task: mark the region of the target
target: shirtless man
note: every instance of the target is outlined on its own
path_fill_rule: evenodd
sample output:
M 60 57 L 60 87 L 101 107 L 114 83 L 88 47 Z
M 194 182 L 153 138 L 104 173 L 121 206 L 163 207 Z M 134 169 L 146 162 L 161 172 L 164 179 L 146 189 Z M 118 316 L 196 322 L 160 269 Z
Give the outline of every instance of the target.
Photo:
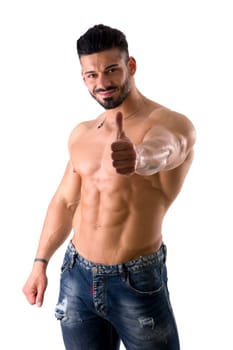
M 178 334 L 167 287 L 166 250 L 162 235 L 162 223 L 168 209 L 180 191 L 193 159 L 193 148 L 195 141 L 195 130 L 190 120 L 184 116 L 148 99 L 139 92 L 135 84 L 136 60 L 128 54 L 128 46 L 125 36 L 121 31 L 102 25 L 97 25 L 89 29 L 77 42 L 78 53 L 82 70 L 82 77 L 91 95 L 106 110 L 96 119 L 81 123 L 72 131 L 69 141 L 70 158 L 63 177 L 49 205 L 32 270 L 24 287 L 23 291 L 30 304 L 42 305 L 47 284 L 46 267 L 50 258 L 72 231 L 73 235 L 68 245 L 61 270 L 60 292 L 55 312 L 56 318 L 60 321 L 66 350 L 108 350 L 119 349 L 120 338 L 128 350 L 179 350 Z

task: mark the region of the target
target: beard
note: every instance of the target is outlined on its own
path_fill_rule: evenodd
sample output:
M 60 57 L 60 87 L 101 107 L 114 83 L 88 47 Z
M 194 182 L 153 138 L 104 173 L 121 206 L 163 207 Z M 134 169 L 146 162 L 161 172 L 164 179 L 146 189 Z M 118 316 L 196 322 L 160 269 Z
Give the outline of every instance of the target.
M 89 91 L 92 97 L 106 110 L 113 109 L 121 105 L 122 103 L 126 98 L 130 92 L 131 89 L 130 84 L 130 80 L 128 76 L 125 81 L 120 87 L 114 86 L 110 86 L 105 89 L 97 89 L 92 92 L 94 93 L 92 93 Z M 114 99 L 113 97 L 107 97 L 102 100 L 100 100 L 94 95 L 99 92 L 109 91 L 110 90 L 114 90 L 119 91 L 119 95 L 118 98 Z

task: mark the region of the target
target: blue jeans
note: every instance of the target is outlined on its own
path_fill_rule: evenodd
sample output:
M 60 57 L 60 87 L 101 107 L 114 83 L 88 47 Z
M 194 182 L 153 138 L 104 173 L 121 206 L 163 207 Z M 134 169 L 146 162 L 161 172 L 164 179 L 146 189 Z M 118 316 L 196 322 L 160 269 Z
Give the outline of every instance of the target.
M 119 350 L 121 339 L 127 350 L 180 350 L 179 339 L 175 320 L 169 298 L 167 285 L 166 256 L 166 247 L 164 243 L 156 253 L 133 260 L 126 263 L 115 265 L 106 265 L 93 263 L 80 256 L 70 241 L 67 248 L 61 270 L 60 291 L 58 302 L 55 311 L 55 316 L 60 322 L 66 350 Z

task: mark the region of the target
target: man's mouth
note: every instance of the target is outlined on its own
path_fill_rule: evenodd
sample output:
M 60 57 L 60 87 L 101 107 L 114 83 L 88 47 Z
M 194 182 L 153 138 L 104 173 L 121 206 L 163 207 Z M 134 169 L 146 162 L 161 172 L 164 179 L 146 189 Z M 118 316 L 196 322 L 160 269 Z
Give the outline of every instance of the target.
M 114 90 L 109 90 L 104 92 L 100 92 L 99 94 L 103 99 L 112 97 L 112 95 L 116 92 L 115 88 Z
M 99 95 L 103 98 L 107 98 L 112 97 L 112 95 L 119 89 L 116 87 L 112 86 L 110 87 L 109 87 L 105 89 L 96 89 L 94 92 L 94 93 Z

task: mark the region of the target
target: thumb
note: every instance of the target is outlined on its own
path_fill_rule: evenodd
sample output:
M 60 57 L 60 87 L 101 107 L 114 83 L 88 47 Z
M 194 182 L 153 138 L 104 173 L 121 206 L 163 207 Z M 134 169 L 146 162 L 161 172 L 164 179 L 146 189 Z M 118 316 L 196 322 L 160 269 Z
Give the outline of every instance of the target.
M 118 112 L 116 115 L 116 139 L 118 140 L 125 137 L 125 134 L 123 130 L 123 116 L 121 112 Z

